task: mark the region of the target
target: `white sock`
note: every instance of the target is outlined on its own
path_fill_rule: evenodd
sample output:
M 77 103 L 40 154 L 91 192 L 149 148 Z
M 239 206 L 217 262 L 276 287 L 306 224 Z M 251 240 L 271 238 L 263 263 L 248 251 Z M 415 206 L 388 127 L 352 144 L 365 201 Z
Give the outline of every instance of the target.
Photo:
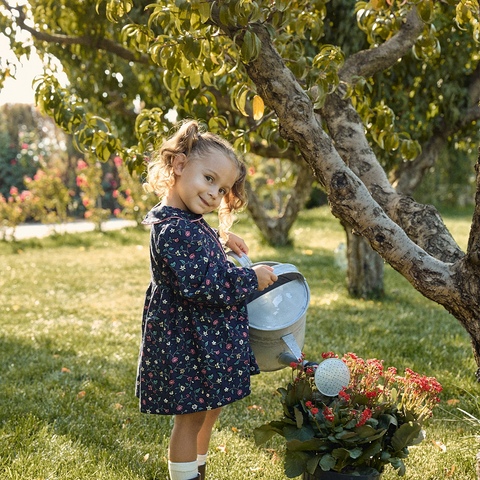
M 203 455 L 202 454 L 198 454 L 197 457 L 197 462 L 198 466 L 201 466 L 206 464 L 207 457 L 208 453 Z
M 170 476 L 171 480 L 188 480 L 196 478 L 198 474 L 197 461 L 182 463 L 174 463 L 169 461 L 168 464 Z

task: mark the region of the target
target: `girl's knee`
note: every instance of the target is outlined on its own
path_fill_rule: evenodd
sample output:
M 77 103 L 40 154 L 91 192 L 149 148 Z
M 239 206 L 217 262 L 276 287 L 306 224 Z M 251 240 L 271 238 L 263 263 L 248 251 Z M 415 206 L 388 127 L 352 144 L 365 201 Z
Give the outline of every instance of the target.
M 184 429 L 182 428 L 188 429 L 191 431 L 195 430 L 200 431 L 205 421 L 208 412 L 197 412 L 199 413 L 194 413 L 174 416 L 176 417 L 174 422 L 175 428 L 180 429 Z

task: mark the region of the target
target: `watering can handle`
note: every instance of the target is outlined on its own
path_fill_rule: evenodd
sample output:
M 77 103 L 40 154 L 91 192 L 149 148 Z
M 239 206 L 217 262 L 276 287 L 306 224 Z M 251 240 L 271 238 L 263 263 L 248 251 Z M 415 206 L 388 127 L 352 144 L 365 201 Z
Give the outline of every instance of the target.
M 245 254 L 241 257 L 237 255 L 237 254 L 230 250 L 226 252 L 227 256 L 232 258 L 238 262 L 243 268 L 251 267 L 253 264 L 249 257 Z

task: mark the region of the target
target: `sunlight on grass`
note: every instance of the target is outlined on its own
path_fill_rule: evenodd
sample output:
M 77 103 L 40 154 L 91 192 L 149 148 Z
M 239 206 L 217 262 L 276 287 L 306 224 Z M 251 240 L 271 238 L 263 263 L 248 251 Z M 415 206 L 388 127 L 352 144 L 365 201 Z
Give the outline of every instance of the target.
M 0 245 L 0 479 L 36 480 L 41 479 L 150 480 L 167 478 L 166 455 L 172 422 L 169 417 L 140 415 L 134 393 L 134 385 L 143 300 L 149 277 L 148 231 L 126 230 L 107 234 L 89 233 Z M 408 367 L 428 376 L 436 376 L 443 385 L 442 403 L 427 428 L 427 440 L 412 449 L 407 462 L 407 479 L 423 480 L 448 478 L 471 480 L 474 476 L 474 456 L 480 444 L 473 436 L 479 429 L 464 420 L 457 407 L 472 411 L 471 395 L 478 396 L 480 387 L 474 381 L 475 365 L 468 335 L 458 322 L 441 307 L 426 300 L 402 277 L 386 265 L 385 295 L 380 301 L 353 299 L 347 296 L 344 274 L 334 263 L 334 249 L 345 240 L 342 228 L 325 207 L 302 213 L 292 229 L 293 246 L 274 248 L 264 245 L 243 214 L 233 230 L 246 239 L 253 262 L 268 260 L 295 264 L 307 279 L 311 290 L 311 301 L 307 318 L 307 340 L 304 350 L 308 359 L 319 361 L 323 351 L 333 350 L 340 354 L 351 351 L 363 357 L 384 359 L 387 366 Z M 251 396 L 226 408 L 216 425 L 212 438 L 207 478 L 220 480 L 257 479 L 279 480 L 284 478 L 282 456 L 285 448 L 280 438 L 273 438 L 263 449 L 254 446 L 252 429 L 282 414 L 276 390 L 290 377 L 290 368 L 254 376 Z M 467 243 L 470 217 L 447 215 L 446 224 L 464 249 Z M 391 480 L 397 476 L 388 470 L 382 479 Z M 433 441 L 441 442 L 447 447 L 444 453 Z M 454 467 L 454 477 L 444 476 Z

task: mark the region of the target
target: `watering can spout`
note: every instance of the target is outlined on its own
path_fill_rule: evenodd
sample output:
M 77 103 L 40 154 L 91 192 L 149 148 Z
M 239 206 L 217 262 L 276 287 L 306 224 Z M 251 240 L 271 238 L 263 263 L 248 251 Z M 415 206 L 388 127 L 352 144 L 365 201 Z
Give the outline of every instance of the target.
M 311 362 L 302 360 L 303 356 L 302 355 L 301 350 L 297 343 L 295 338 L 292 333 L 282 336 L 283 341 L 290 351 L 286 351 L 280 354 L 278 358 L 278 362 L 283 365 L 288 366 L 292 363 L 301 363 L 305 367 L 309 366 L 314 367 L 318 366 L 318 362 Z

